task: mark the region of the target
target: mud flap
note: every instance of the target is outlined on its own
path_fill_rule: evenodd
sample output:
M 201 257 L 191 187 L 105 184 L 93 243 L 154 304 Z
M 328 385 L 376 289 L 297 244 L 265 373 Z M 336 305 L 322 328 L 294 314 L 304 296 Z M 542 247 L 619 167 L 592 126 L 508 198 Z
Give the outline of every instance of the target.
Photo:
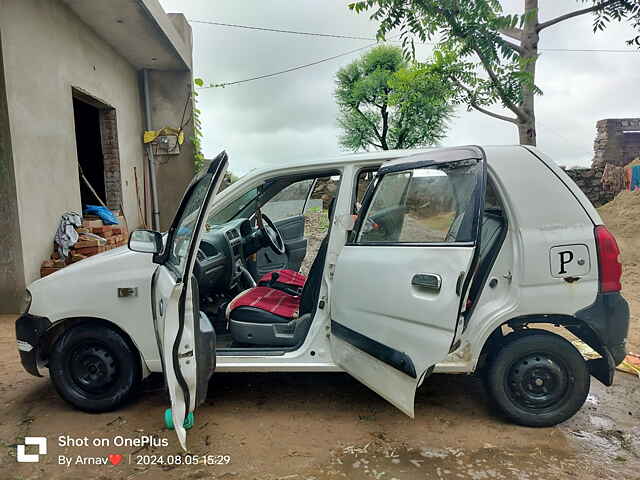
M 586 362 L 590 372 L 590 374 L 601 382 L 606 386 L 612 386 L 615 370 L 615 364 L 612 356 L 608 349 L 603 349 L 599 352 L 602 358 L 592 359 Z

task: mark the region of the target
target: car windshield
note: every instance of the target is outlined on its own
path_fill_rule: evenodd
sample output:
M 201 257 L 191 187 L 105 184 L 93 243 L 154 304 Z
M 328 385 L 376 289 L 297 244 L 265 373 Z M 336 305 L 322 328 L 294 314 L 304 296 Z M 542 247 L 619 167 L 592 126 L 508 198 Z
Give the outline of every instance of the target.
M 240 213 L 246 210 L 249 205 L 255 201 L 258 195 L 258 188 L 256 187 L 246 192 L 228 205 L 218 212 L 208 217 L 207 223 L 210 225 L 218 225 L 226 223 L 240 215 Z

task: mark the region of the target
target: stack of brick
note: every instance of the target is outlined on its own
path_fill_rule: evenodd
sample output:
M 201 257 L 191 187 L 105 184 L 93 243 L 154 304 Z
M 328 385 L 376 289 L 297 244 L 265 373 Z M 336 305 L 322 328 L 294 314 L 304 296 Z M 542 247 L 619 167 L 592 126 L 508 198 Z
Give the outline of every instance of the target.
M 75 228 L 80 237 L 77 242 L 72 248 L 69 255 L 66 259 L 61 257 L 55 244 L 50 259 L 44 261 L 41 266 L 41 277 L 48 275 L 68 265 L 109 250 L 126 245 L 128 241 L 128 233 L 122 217 L 119 217 L 120 224 L 116 225 L 104 225 L 100 218 L 87 216 L 83 220 L 82 226 Z

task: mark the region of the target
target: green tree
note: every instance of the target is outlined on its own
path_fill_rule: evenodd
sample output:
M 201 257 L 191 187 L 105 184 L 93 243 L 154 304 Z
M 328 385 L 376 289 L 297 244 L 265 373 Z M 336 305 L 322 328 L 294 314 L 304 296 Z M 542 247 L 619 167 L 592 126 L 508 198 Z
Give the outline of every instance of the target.
M 357 60 L 337 72 L 335 95 L 339 109 L 338 122 L 343 131 L 340 141 L 341 146 L 352 151 L 374 147 L 382 150 L 432 145 L 445 138 L 448 120 L 452 114 L 451 90 L 431 66 L 410 64 L 404 59 L 402 49 L 392 46 L 381 45 L 370 50 Z
M 538 57 L 538 45 L 542 31 L 575 17 L 588 14 L 592 15 L 594 32 L 605 28 L 609 23 L 626 21 L 640 29 L 640 0 L 576 0 L 582 7 L 545 21 L 539 21 L 538 0 L 524 0 L 522 14 L 505 16 L 499 0 L 361 0 L 348 6 L 357 12 L 374 9 L 371 18 L 380 22 L 378 35 L 381 39 L 390 31 L 400 29 L 403 47 L 407 56 L 415 56 L 414 39 L 435 41 L 440 52 L 435 58 L 441 72 L 456 86 L 458 100 L 467 104 L 469 108 L 518 126 L 520 144 L 536 145 L 536 134 L 534 97 L 542 92 L 535 85 L 536 64 Z M 506 116 L 490 109 L 497 104 L 512 112 Z M 628 41 L 627 44 L 640 46 L 640 36 Z

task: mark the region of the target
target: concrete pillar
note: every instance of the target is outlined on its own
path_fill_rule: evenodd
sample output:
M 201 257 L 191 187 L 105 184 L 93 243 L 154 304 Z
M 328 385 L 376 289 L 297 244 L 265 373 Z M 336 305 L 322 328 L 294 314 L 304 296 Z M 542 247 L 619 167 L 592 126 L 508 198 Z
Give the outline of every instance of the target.
M 20 306 L 26 283 L 24 275 L 21 237 L 19 224 L 17 198 L 10 126 L 8 109 L 3 56 L 2 32 L 0 30 L 0 245 L 2 249 L 0 253 L 0 313 L 17 313 Z
M 175 214 L 186 187 L 194 176 L 194 151 L 191 139 L 193 132 L 193 122 L 190 118 L 191 114 L 191 107 L 190 102 L 187 108 L 184 120 L 182 120 L 185 104 L 190 101 L 192 78 L 191 72 L 169 71 L 151 71 L 149 75 L 152 125 L 154 129 L 169 127 L 180 128 L 180 121 L 187 122 L 184 127 L 185 141 L 181 148 L 181 153 L 177 155 L 155 155 L 161 231 L 168 228 Z

